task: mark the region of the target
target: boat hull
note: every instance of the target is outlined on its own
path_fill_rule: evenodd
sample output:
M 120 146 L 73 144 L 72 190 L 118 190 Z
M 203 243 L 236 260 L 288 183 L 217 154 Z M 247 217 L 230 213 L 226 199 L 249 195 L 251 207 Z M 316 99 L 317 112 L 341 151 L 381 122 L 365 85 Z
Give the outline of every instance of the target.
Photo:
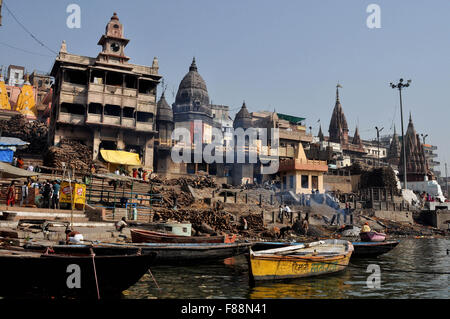
M 138 229 L 130 229 L 131 237 L 133 243 L 223 243 L 228 240 L 227 236 L 182 236 L 151 231 L 144 230 Z
M 250 243 L 222 243 L 218 244 L 212 243 L 186 244 L 168 244 L 147 243 L 138 245 L 137 247 L 141 248 L 143 254 L 156 253 L 155 264 L 162 265 L 177 265 L 203 262 L 202 263 L 222 260 L 231 257 L 237 256 L 248 252 L 251 245 Z
M 338 272 L 344 270 L 347 266 L 350 260 L 351 252 L 346 254 L 333 257 L 303 257 L 281 256 L 264 257 L 262 256 L 257 257 L 250 255 L 250 260 L 251 278 L 255 281 L 280 280 L 287 279 L 291 279 L 323 275 Z
M 55 245 L 50 248 L 57 253 L 80 254 L 88 252 L 92 249 L 96 255 L 130 255 L 135 254 L 139 251 L 143 254 L 156 254 L 153 264 L 164 265 L 174 265 L 223 260 L 223 259 L 247 253 L 251 244 L 247 243 L 201 243 L 197 244 L 157 243 L 125 244 L 121 244 L 103 243 L 105 244 L 85 245 Z M 37 245 L 27 245 L 23 248 L 34 251 L 45 252 L 47 246 Z
M 381 242 L 385 240 L 386 239 L 386 235 L 381 233 L 375 232 L 361 232 L 360 235 L 360 237 L 362 241 L 373 242 Z
M 399 243 L 399 241 L 388 241 L 384 242 L 353 242 L 354 250 L 352 257 L 357 258 L 371 257 L 375 257 L 386 253 L 390 251 L 396 247 Z
M 122 256 L 97 256 L 93 257 L 88 255 L 80 256 L 43 254 L 32 252 L 17 252 L 9 254 L 4 251 L 0 251 L 0 273 L 4 274 L 1 280 L 0 291 L 0 296 L 30 295 L 44 297 L 60 297 L 73 296 L 91 298 L 97 298 L 97 282 L 98 284 L 98 292 L 101 298 L 119 294 L 137 282 L 148 270 L 155 258 L 155 254 Z M 70 282 L 76 286 L 70 288 Z M 79 288 L 76 281 L 79 277 Z

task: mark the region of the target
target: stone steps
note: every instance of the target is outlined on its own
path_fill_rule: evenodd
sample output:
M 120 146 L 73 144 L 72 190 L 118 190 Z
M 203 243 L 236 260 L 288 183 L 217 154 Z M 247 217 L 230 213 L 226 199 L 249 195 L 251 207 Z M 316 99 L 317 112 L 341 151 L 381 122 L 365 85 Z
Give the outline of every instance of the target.
M 67 213 L 67 211 L 64 213 L 59 212 L 55 213 L 51 212 L 41 212 L 19 211 L 4 211 L 0 213 L 3 216 L 8 215 L 12 215 L 6 220 L 11 221 L 18 221 L 21 219 L 35 219 L 58 220 L 66 220 L 70 221 L 71 220 L 79 222 L 86 222 L 90 220 L 86 217 L 84 213 L 75 213 L 74 212 L 72 216 L 71 213 Z

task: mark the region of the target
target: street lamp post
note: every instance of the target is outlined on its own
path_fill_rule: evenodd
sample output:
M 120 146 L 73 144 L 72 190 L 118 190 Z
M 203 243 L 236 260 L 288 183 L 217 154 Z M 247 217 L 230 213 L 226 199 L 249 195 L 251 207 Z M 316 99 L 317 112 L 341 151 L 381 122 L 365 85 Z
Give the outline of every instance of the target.
M 428 134 L 424 135 L 425 134 L 420 134 L 423 140 L 423 144 L 425 144 L 425 140 L 427 136 L 428 138 Z
M 406 152 L 406 148 L 405 146 L 406 144 L 404 132 L 403 116 L 402 103 L 402 95 L 401 93 L 403 88 L 408 87 L 410 86 L 411 80 L 408 80 L 406 84 L 404 83 L 402 77 L 397 84 L 390 83 L 390 85 L 393 89 L 397 88 L 399 90 L 400 102 L 401 119 L 402 139 L 403 158 L 404 168 L 404 188 L 406 191 L 407 187 L 407 171 Z
M 378 151 L 378 166 L 380 166 L 380 147 L 379 134 L 384 128 L 384 127 L 380 129 L 377 127 L 374 128 L 377 130 Z
M 447 199 L 449 199 L 450 198 L 449 189 L 449 183 L 447 169 L 447 163 L 445 163 L 445 167 L 446 179 L 446 183 Z

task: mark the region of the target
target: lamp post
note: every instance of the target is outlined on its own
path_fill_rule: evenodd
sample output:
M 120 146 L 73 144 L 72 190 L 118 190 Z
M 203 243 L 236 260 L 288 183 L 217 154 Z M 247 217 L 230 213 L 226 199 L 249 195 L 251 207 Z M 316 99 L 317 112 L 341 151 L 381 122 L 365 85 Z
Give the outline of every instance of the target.
M 428 138 L 428 134 L 424 135 L 425 134 L 420 134 L 423 140 L 423 144 L 425 144 L 425 140 L 427 136 Z
M 377 127 L 374 128 L 377 130 L 378 151 L 378 166 L 380 166 L 380 147 L 379 134 L 384 128 L 384 127 L 380 129 Z
M 447 199 L 449 199 L 450 198 L 449 191 L 449 183 L 447 171 L 447 163 L 445 163 L 445 167 L 446 179 L 446 183 Z
M 403 83 L 404 80 L 401 78 L 397 84 L 390 83 L 390 85 L 393 89 L 397 88 L 399 90 L 400 102 L 401 119 L 402 139 L 403 158 L 404 168 L 404 188 L 406 191 L 407 187 L 407 171 L 406 152 L 406 148 L 405 146 L 406 144 L 404 132 L 403 116 L 402 103 L 402 89 L 409 86 L 412 80 L 408 80 L 407 83 Z

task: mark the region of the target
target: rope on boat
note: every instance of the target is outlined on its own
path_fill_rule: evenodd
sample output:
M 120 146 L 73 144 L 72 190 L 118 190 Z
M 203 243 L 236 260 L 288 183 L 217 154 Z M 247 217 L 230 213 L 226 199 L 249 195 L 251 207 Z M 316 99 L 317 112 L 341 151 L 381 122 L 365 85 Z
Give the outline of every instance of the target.
M 92 248 L 90 248 L 91 252 L 92 259 L 94 272 L 96 285 L 97 291 L 98 300 L 100 300 L 100 297 L 99 288 L 97 276 L 95 262 L 94 257 L 95 259 L 95 253 L 94 253 Z
M 159 285 L 158 284 L 152 273 L 150 267 L 148 270 L 150 274 L 158 289 L 160 289 Z

